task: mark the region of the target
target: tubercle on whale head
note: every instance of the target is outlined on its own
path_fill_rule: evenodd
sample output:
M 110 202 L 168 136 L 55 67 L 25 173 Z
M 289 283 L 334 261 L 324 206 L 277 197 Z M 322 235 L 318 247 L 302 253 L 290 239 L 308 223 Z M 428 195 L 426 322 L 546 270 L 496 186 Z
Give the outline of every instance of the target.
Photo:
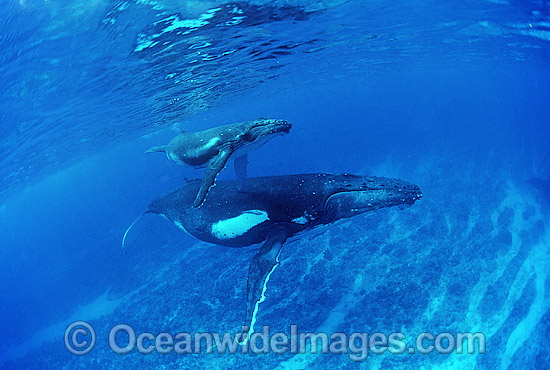
M 340 178 L 333 180 L 333 190 L 325 200 L 324 211 L 324 216 L 325 222 L 331 222 L 338 219 L 351 217 L 355 215 L 383 208 L 397 206 L 409 206 L 413 204 L 422 197 L 422 192 L 418 186 L 398 179 L 385 178 L 381 177 L 367 177 L 351 175 L 345 175 Z

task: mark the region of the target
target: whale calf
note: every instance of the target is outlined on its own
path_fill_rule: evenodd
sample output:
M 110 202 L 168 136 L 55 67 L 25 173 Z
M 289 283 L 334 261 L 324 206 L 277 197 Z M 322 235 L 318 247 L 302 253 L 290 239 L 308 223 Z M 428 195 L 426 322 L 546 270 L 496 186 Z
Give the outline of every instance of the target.
M 146 153 L 155 152 L 164 152 L 168 158 L 181 165 L 186 165 L 198 168 L 206 166 L 201 186 L 197 189 L 197 193 L 192 205 L 194 207 L 199 207 L 204 201 L 218 174 L 225 166 L 230 156 L 235 157 L 235 168 L 238 180 L 238 186 L 242 189 L 246 176 L 247 156 L 248 152 L 257 149 L 274 137 L 288 133 L 292 124 L 286 120 L 261 118 L 256 120 L 220 126 L 197 132 L 183 132 L 174 138 L 165 146 L 155 146 L 147 150 Z
M 246 191 L 237 190 L 235 181 L 219 181 L 215 187 L 210 190 L 209 200 L 199 208 L 192 207 L 197 191 L 201 185 L 200 181 L 193 181 L 174 191 L 151 202 L 146 212 L 164 216 L 176 225 L 202 241 L 233 247 L 242 247 L 263 243 L 249 265 L 244 326 L 250 328 L 246 338 L 252 333 L 259 304 L 263 299 L 269 277 L 279 263 L 278 258 L 282 247 L 288 238 L 297 235 L 301 232 L 345 218 L 387 207 L 406 205 L 411 205 L 422 196 L 419 187 L 401 180 L 379 177 L 372 177 L 343 174 L 339 175 L 323 173 L 251 178 L 247 180 Z

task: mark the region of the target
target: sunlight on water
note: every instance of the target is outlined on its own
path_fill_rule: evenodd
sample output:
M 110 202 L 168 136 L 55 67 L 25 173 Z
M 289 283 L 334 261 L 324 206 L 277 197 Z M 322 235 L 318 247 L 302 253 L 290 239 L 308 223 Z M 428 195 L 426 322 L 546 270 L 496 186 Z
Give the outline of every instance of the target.
M 209 108 L 224 98 L 258 86 L 282 75 L 292 75 L 298 66 L 311 75 L 308 80 L 351 75 L 381 69 L 391 70 L 392 63 L 422 60 L 428 63 L 499 59 L 499 52 L 513 59 L 544 58 L 533 51 L 545 47 L 536 40 L 548 41 L 548 15 L 537 8 L 521 19 L 515 15 L 508 21 L 500 15 L 511 5 L 499 4 L 457 12 L 450 9 L 437 9 L 439 19 L 428 27 L 422 21 L 429 13 L 429 8 L 411 8 L 405 4 L 390 5 L 377 1 L 360 7 L 372 16 L 364 17 L 355 11 L 353 2 L 334 1 L 306 2 L 258 2 L 246 3 L 159 1 L 100 1 L 74 2 L 69 5 L 53 1 L 25 1 L 25 13 L 4 19 L 4 25 L 10 32 L 0 40 L 5 46 L 3 59 L 19 59 L 3 77 L 3 113 L 8 123 L 3 133 L 2 158 L 2 192 L 62 165 L 74 156 L 108 146 L 115 140 L 138 131 L 142 134 L 153 131 L 156 125 L 174 124 L 184 117 Z M 315 60 L 336 60 L 341 58 L 347 62 L 333 71 Z M 34 16 L 48 25 L 42 28 L 30 22 L 20 25 L 20 20 Z M 71 53 L 58 53 L 63 44 L 74 49 Z M 418 22 L 403 17 L 403 13 L 417 16 Z M 47 145 L 50 140 L 59 143 L 55 149 Z M 93 123 L 104 121 L 101 129 Z M 13 159 L 20 159 L 16 167 L 12 165 Z M 533 37 L 515 39 L 513 35 Z M 493 48 L 487 42 L 496 42 Z

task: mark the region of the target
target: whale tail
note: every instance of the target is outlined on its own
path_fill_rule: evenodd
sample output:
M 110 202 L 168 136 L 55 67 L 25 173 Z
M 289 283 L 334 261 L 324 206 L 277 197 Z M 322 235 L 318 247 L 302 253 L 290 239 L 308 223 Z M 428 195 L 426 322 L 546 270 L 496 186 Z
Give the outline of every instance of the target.
M 138 216 L 126 230 L 123 236 L 122 243 L 122 250 L 124 254 L 126 253 L 125 242 L 127 236 L 129 232 L 138 221 L 147 213 L 149 213 L 149 210 L 144 212 L 139 216 Z
M 162 152 L 166 152 L 166 146 L 154 146 L 149 149 L 145 151 L 145 153 Z

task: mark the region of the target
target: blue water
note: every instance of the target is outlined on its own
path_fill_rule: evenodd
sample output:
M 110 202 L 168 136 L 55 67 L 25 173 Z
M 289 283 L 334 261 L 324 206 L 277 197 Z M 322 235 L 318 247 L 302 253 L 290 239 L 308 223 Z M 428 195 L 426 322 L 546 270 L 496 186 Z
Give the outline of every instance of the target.
M 222 369 L 332 369 L 336 368 L 401 369 L 549 369 L 550 267 L 550 5 L 543 1 L 288 1 L 237 3 L 160 0 L 107 1 L 5 0 L 0 5 L 0 267 L 0 367 L 7 369 L 119 369 L 217 368 Z M 241 354 L 160 355 L 114 354 L 107 345 L 108 333 L 115 324 L 126 323 L 141 331 L 235 332 L 243 319 L 248 265 L 257 248 L 232 249 L 200 242 L 152 214 L 141 219 L 127 236 L 128 252 L 123 254 L 119 245 L 126 229 L 153 199 L 182 185 L 186 177 L 202 177 L 202 171 L 178 166 L 159 155 L 142 153 L 149 147 L 163 144 L 182 130 L 193 131 L 259 117 L 280 117 L 294 123 L 289 135 L 273 140 L 249 155 L 249 176 L 319 172 L 352 173 L 400 178 L 419 185 L 425 197 L 410 208 L 386 210 L 345 220 L 286 243 L 280 258 L 282 265 L 272 274 L 258 320 L 277 331 L 286 331 L 294 323 L 304 331 L 405 333 L 410 339 L 421 332 L 483 332 L 488 340 L 486 354 L 371 355 L 363 362 L 352 362 L 347 355 Z M 66 349 L 62 339 L 68 323 L 87 320 L 97 330 L 97 347 L 85 356 L 75 356 Z M 219 177 L 233 179 L 231 164 Z

